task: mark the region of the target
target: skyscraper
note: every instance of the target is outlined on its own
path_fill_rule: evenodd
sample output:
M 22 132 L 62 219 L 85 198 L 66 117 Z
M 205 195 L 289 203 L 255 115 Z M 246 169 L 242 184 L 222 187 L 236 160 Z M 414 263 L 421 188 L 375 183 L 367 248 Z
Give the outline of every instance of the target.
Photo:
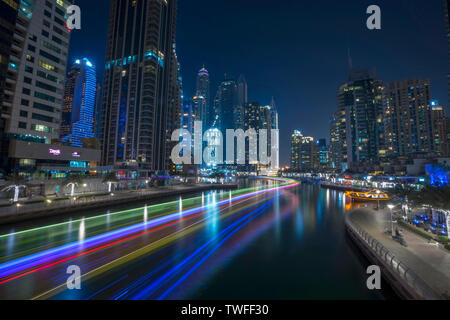
M 349 74 L 348 81 L 340 86 L 337 94 L 338 106 L 338 112 L 344 112 L 346 127 L 345 131 L 346 149 L 348 165 L 356 164 L 364 162 L 374 162 L 385 155 L 384 141 L 383 110 L 382 97 L 383 89 L 382 82 L 376 79 L 376 74 L 375 69 L 351 69 Z M 342 136 L 340 149 L 344 150 L 344 140 Z
M 339 169 L 343 171 L 347 170 L 347 151 L 346 128 L 346 121 L 345 110 L 340 110 L 335 113 L 332 117 L 330 124 L 330 162 L 331 168 L 335 169 Z
M 294 130 L 291 136 L 290 163 L 290 167 L 293 172 L 309 172 L 316 171 L 319 166 L 319 160 L 318 147 L 316 142 L 313 137 L 305 136 L 298 130 Z
M 173 130 L 179 127 L 181 100 L 181 91 L 178 70 L 179 66 L 175 50 L 175 40 L 177 5 L 177 0 L 144 0 L 140 1 L 130 0 L 112 0 L 111 5 L 103 89 L 101 128 L 102 162 L 107 165 L 125 163 L 139 165 L 142 173 L 169 170 L 170 138 Z
M 189 134 L 183 131 L 182 138 L 182 146 L 181 150 L 185 150 L 183 149 L 186 148 L 192 149 L 192 143 L 192 139 L 194 131 L 194 121 L 196 120 L 194 116 L 192 107 L 193 103 L 191 99 L 184 99 L 183 103 L 180 122 L 180 129 L 188 130 Z
M 60 137 L 59 133 L 61 117 L 61 111 L 70 35 L 69 31 L 65 25 L 66 8 L 73 2 L 65 0 L 55 0 L 41 1 L 21 0 L 15 22 L 14 37 L 14 43 L 10 48 L 10 52 L 7 77 L 7 86 L 4 92 L 2 104 L 2 117 L 6 122 L 5 131 L 10 142 L 8 157 L 12 160 L 11 167 L 17 170 L 23 165 L 30 166 L 34 165 L 36 158 L 31 160 L 31 155 L 24 151 L 43 149 L 43 153 L 33 152 L 35 158 L 39 153 L 42 160 L 44 154 L 49 152 L 48 146 L 52 141 Z M 15 2 L 7 1 L 14 6 Z M 27 144 L 27 150 L 22 149 Z M 36 143 L 32 147 L 30 143 Z
M 292 134 L 291 133 L 290 146 L 290 167 L 291 171 L 296 172 L 300 171 L 301 169 L 301 144 L 302 138 L 303 136 L 299 130 L 294 130 Z
M 96 73 L 95 66 L 86 58 L 81 59 L 77 59 L 71 68 L 66 79 L 63 105 L 61 129 L 61 137 L 62 141 L 68 143 L 73 146 L 82 147 L 83 145 L 82 139 L 90 138 L 94 137 L 95 110 L 96 100 Z
M 329 159 L 330 161 L 329 152 L 329 146 L 327 143 L 326 139 L 320 139 L 317 141 L 318 153 L 320 168 L 325 170 L 329 168 Z
M 446 133 L 446 113 L 443 107 L 438 105 L 436 101 L 431 101 L 431 120 L 433 148 L 433 153 L 438 156 L 448 156 L 447 151 L 446 142 L 447 138 Z
M 279 129 L 279 116 L 277 108 L 275 102 L 274 98 L 272 96 L 272 100 L 270 105 L 271 119 L 272 119 L 271 121 L 272 129 Z
M 449 59 L 450 61 L 450 0 L 444 0 L 444 6 L 445 20 L 447 28 L 447 36 Z M 448 105 L 450 105 L 450 72 L 448 75 L 448 96 L 449 100 L 448 101 Z
M 12 45 L 14 32 L 19 5 L 18 0 L 12 0 L 10 1 L 0 1 L 0 25 L 2 26 L 0 29 L 0 37 L 1 41 L 0 46 L 0 168 L 4 169 L 7 167 L 8 149 L 7 137 L 5 133 L 5 126 L 6 122 L 4 118 L 7 116 L 6 106 L 3 105 L 4 95 L 6 94 L 6 90 L 11 90 L 11 86 L 6 84 L 6 79 L 10 61 L 11 43 Z
M 244 107 L 243 124 L 239 129 L 247 130 L 250 129 L 254 129 L 261 140 L 261 134 L 260 130 L 262 129 L 267 131 L 267 149 L 266 154 L 271 157 L 270 170 L 278 170 L 279 166 L 279 150 L 278 145 L 279 143 L 277 134 L 272 137 L 271 129 L 278 129 L 278 114 L 270 105 L 262 106 L 257 102 L 252 102 L 250 103 L 246 103 Z M 247 171 L 255 171 L 269 168 L 270 167 L 259 164 L 255 165 L 249 165 L 250 155 L 248 150 L 246 150 L 246 155 Z M 272 141 L 272 138 L 277 138 L 277 141 Z M 277 147 L 272 150 L 272 145 Z M 258 149 L 260 153 L 259 148 L 262 146 L 258 145 Z
M 243 128 L 244 126 L 245 110 L 245 105 L 247 104 L 248 100 L 247 83 L 245 79 L 244 75 L 240 74 L 237 84 L 237 103 L 235 107 L 234 116 L 235 129 L 236 128 Z
M 215 104 L 215 112 L 217 116 L 215 123 L 217 128 L 224 132 L 228 129 L 235 129 L 235 118 L 234 113 L 237 103 L 237 87 L 235 81 L 226 77 L 221 83 L 219 87 L 216 95 Z
M 420 152 L 423 153 L 431 153 L 433 150 L 433 137 L 431 113 L 431 85 L 429 79 L 406 79 L 408 80 L 398 81 L 388 83 L 385 89 L 385 115 L 384 119 L 386 131 L 386 144 L 389 155 L 399 156 L 409 155 Z
M 209 112 L 207 105 L 207 101 L 204 96 L 198 95 L 197 95 L 192 98 L 192 110 L 193 116 L 195 121 L 202 121 L 202 126 L 204 132 L 208 129 L 210 121 L 209 120 Z
M 203 66 L 199 71 L 197 75 L 197 83 L 196 94 L 193 99 L 196 106 L 198 119 L 197 117 L 197 121 L 202 120 L 203 130 L 207 130 L 211 125 L 213 118 L 213 111 L 211 107 L 210 90 L 210 82 L 209 73 L 207 69 Z

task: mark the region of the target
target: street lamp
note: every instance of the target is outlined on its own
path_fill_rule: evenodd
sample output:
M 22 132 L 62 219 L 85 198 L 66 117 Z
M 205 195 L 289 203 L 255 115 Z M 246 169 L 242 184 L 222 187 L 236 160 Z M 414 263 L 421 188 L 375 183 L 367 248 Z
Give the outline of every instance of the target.
M 394 236 L 394 232 L 393 217 L 392 209 L 394 208 L 394 205 L 390 204 L 388 206 L 389 210 L 390 209 L 391 225 L 391 232 L 392 236 Z
M 379 202 L 379 198 L 380 190 L 376 190 L 377 196 L 377 211 L 380 207 Z

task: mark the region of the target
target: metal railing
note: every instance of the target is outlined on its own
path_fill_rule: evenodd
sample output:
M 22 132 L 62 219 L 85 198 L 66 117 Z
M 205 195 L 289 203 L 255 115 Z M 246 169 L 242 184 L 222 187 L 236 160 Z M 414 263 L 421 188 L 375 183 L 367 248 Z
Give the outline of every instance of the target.
M 437 293 L 421 278 L 414 273 L 415 272 L 398 259 L 376 239 L 371 236 L 348 217 L 351 215 L 346 215 L 346 224 L 354 233 L 358 235 L 361 240 L 375 252 L 377 256 L 387 264 L 393 272 L 401 278 L 422 297 L 429 300 L 440 300 L 444 298 Z

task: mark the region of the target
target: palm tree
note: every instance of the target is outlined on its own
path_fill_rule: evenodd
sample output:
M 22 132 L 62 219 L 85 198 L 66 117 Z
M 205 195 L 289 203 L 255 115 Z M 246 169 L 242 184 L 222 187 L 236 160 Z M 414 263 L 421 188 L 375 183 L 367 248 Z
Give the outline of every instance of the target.
M 1 190 L 3 191 L 7 191 L 14 190 L 14 196 L 13 201 L 14 203 L 18 202 L 19 199 L 20 189 L 26 189 L 27 185 L 26 181 L 23 177 L 16 174 L 14 174 L 6 177 L 7 182 L 4 189 Z
M 75 187 L 83 183 L 83 181 L 81 175 L 76 174 L 74 175 L 68 175 L 64 181 L 62 185 L 71 187 L 71 192 L 70 196 L 73 197 L 74 195 Z
M 116 174 L 114 172 L 110 172 L 104 177 L 103 182 L 104 183 L 108 184 L 108 192 L 111 193 L 112 189 L 112 185 L 118 183 L 119 181 L 119 179 L 117 179 Z

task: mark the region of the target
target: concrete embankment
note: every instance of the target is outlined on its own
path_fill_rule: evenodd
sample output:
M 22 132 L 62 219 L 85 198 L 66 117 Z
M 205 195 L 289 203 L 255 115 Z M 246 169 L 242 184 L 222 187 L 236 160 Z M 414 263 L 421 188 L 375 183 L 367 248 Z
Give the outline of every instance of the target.
M 159 200 L 164 198 L 201 192 L 211 190 L 226 190 L 237 189 L 237 184 L 213 184 L 209 185 L 173 187 L 148 191 L 121 193 L 117 193 L 112 196 L 96 196 L 86 199 L 55 201 L 51 204 L 42 203 L 26 205 L 16 208 L 16 206 L 6 207 L 0 208 L 0 224 L 6 224 L 64 214 L 105 207 L 109 208 L 116 205 L 141 201 Z
M 406 234 L 406 246 L 393 239 L 386 231 L 390 229 L 390 216 L 389 212 L 376 211 L 368 209 L 358 209 L 347 213 L 345 220 L 346 229 L 350 237 L 372 263 L 380 267 L 384 278 L 402 299 L 418 299 L 435 300 L 448 299 L 447 294 L 450 289 L 450 278 L 445 269 L 450 266 L 450 255 L 445 251 L 428 245 L 425 240 L 417 239 L 415 235 Z

